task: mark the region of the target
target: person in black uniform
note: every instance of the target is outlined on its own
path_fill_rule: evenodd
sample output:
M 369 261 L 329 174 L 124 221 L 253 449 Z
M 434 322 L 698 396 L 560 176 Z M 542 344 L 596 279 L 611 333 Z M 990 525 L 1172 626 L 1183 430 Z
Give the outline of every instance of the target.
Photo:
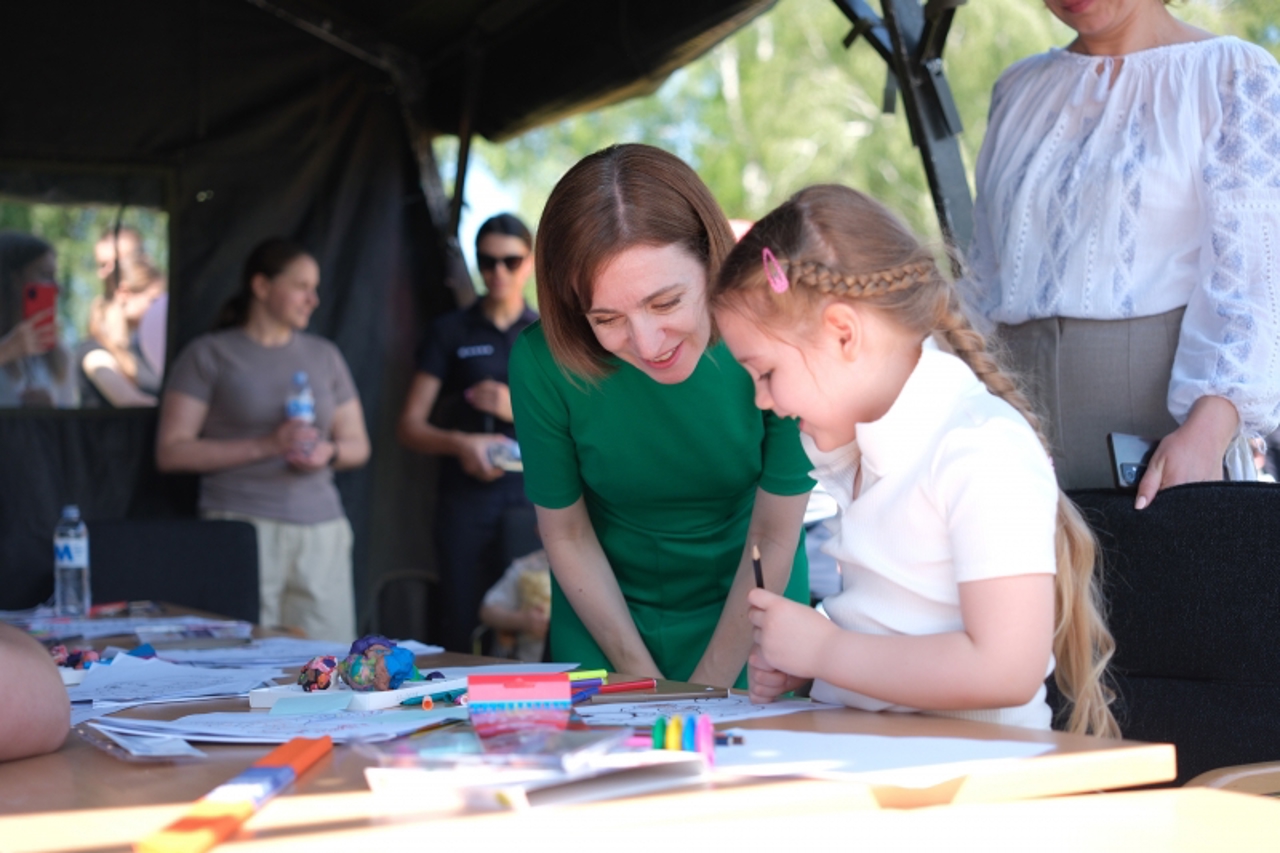
M 530 507 L 523 489 L 523 475 L 494 464 L 515 438 L 508 378 L 508 355 L 519 333 L 537 318 L 524 299 L 524 287 L 533 270 L 532 234 L 516 216 L 505 213 L 489 218 L 476 233 L 476 260 L 488 292 L 472 306 L 440 317 L 433 324 L 419 354 L 418 366 L 400 418 L 398 433 L 401 443 L 415 451 L 443 456 L 438 484 L 435 538 L 444 599 L 442 642 L 451 651 L 468 651 L 484 594 L 497 580 L 506 566 L 501 549 L 504 518 L 511 519 L 513 510 Z

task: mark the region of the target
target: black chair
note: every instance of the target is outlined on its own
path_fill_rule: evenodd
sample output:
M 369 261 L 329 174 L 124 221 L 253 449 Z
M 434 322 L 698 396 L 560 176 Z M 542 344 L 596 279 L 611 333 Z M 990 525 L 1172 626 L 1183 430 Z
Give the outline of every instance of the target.
M 245 521 L 164 518 L 87 521 L 90 546 L 90 579 L 93 601 L 146 600 L 164 601 L 254 623 L 259 619 L 259 566 L 256 529 Z
M 1106 560 L 1104 587 L 1117 648 L 1112 667 L 1119 698 L 1115 710 L 1125 738 L 1175 743 L 1178 755 L 1178 784 L 1217 767 L 1280 760 L 1280 485 L 1257 483 L 1200 483 L 1167 489 L 1144 511 L 1133 510 L 1133 494 L 1107 490 L 1072 492 L 1072 497 L 1098 535 Z

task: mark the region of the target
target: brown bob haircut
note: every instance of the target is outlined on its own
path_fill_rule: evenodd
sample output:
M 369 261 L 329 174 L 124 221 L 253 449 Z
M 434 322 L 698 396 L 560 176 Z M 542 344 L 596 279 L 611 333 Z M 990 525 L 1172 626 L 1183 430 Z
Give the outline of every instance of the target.
M 706 185 L 686 163 L 666 151 L 644 144 L 620 144 L 592 153 L 570 169 L 558 183 L 548 199 L 537 232 L 535 253 L 538 302 L 542 325 L 552 355 L 563 371 L 591 381 L 611 373 L 611 354 L 600 345 L 585 315 L 593 301 L 593 283 L 602 269 L 616 256 L 631 247 L 680 245 L 706 265 L 708 283 L 714 280 L 734 241 L 727 219 Z

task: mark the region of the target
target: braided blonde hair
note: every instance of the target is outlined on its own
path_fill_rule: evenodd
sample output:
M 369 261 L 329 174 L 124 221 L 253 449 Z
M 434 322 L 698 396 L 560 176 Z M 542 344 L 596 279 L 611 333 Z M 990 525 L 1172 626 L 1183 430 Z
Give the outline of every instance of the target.
M 816 325 L 825 306 L 835 299 L 856 299 L 923 337 L 936 334 L 968 365 L 989 390 L 1021 413 L 1050 451 L 1041 422 L 1015 378 L 1003 368 L 982 334 L 970 324 L 954 285 L 942 275 L 933 257 L 904 223 L 878 202 L 848 187 L 821 184 L 801 191 L 754 226 L 731 252 L 710 292 L 712 310 L 728 309 L 744 313 L 767 328 L 804 331 Z M 1071 500 L 1059 490 L 1055 542 L 1056 557 L 1055 680 L 1071 708 L 1064 726 L 1069 731 L 1118 738 L 1120 731 L 1109 707 L 1115 696 L 1106 683 L 1106 669 L 1115 645 L 1106 623 L 1097 570 L 1098 550 L 1094 536 Z M 770 287 L 761 258 L 765 248 L 774 253 L 790 284 L 781 294 Z

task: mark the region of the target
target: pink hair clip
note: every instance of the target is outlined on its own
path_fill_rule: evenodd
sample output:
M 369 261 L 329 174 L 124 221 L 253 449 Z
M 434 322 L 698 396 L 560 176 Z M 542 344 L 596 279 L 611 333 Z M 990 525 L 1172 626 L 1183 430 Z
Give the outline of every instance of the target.
M 762 251 L 762 262 L 767 279 L 772 290 L 779 294 L 787 291 L 789 287 L 789 281 L 777 258 L 767 246 Z
M 760 259 L 764 265 L 764 278 L 769 279 L 769 285 L 775 293 L 786 293 L 791 284 L 787 279 L 787 274 L 782 271 L 782 264 L 778 263 L 778 259 L 766 245 Z

